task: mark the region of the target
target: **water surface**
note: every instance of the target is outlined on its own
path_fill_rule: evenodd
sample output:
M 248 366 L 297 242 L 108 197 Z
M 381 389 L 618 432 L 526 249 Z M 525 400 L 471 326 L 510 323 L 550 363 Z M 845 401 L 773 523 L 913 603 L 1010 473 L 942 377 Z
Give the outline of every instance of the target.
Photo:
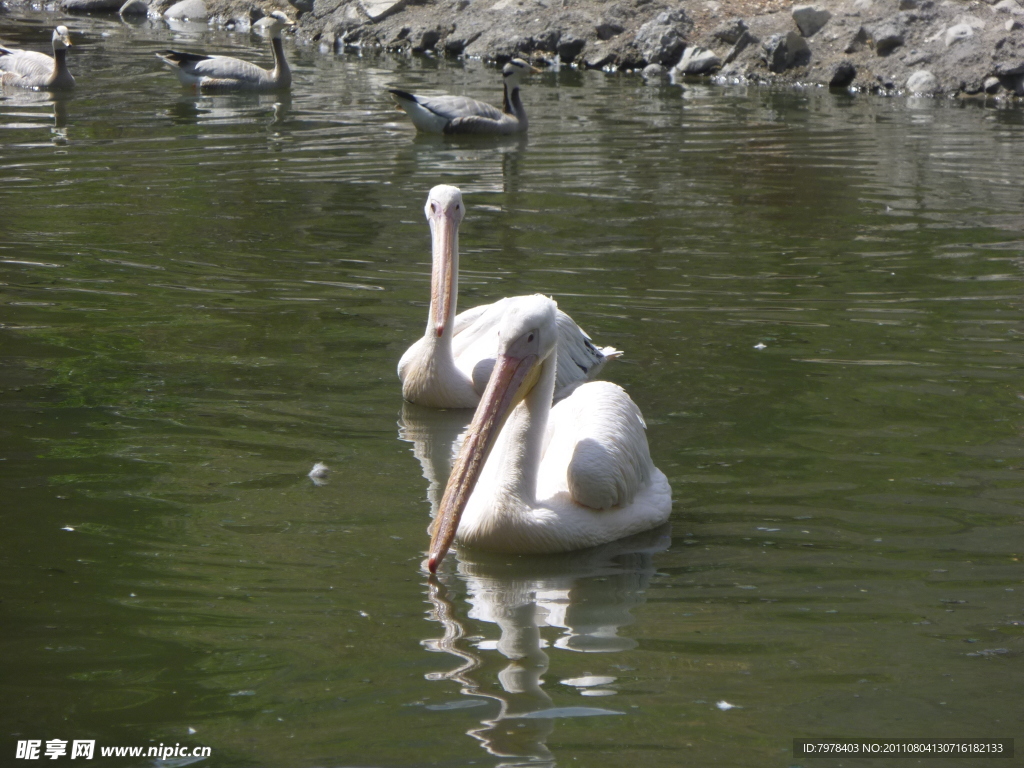
M 562 70 L 533 77 L 523 96 L 532 119 L 529 139 L 458 142 L 416 136 L 382 92 L 387 85 L 500 99 L 497 71 L 481 64 L 321 53 L 286 44 L 296 72 L 290 96 L 205 96 L 184 91 L 151 53 L 169 45 L 270 61 L 267 42 L 247 34 L 76 16 L 71 64 L 80 86 L 69 99 L 5 90 L 0 96 L 0 478 L 2 491 L 3 745 L 12 755 L 17 739 L 96 739 L 98 745 L 210 745 L 212 766 L 477 765 L 791 765 L 793 737 L 1019 737 L 1022 636 L 1024 272 L 1024 112 L 968 104 L 731 87 L 644 87 L 637 78 Z M 462 231 L 462 308 L 516 293 L 546 292 L 600 342 L 626 350 L 606 376 L 626 387 L 646 415 L 652 455 L 675 489 L 670 527 L 595 551 L 545 558 L 450 557 L 436 582 L 421 571 L 431 502 L 444 480 L 452 440 L 469 416 L 402 406 L 394 365 L 423 330 L 429 289 L 429 238 L 421 207 L 430 186 L 457 183 L 470 209 Z M 56 15 L 0 15 L 0 40 L 43 49 Z M 305 476 L 318 460 L 332 469 L 325 485 Z

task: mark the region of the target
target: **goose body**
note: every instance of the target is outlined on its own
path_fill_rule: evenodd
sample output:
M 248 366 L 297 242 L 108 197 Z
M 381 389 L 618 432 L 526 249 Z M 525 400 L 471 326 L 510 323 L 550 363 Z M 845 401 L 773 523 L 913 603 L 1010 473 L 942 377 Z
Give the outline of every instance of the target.
M 500 323 L 512 299 L 506 298 L 456 315 L 458 284 L 458 228 L 466 211 L 460 190 L 447 184 L 432 188 L 424 209 L 432 232 L 433 254 L 431 302 L 425 334 L 404 353 L 398 365 L 398 374 L 403 386 L 403 396 L 407 401 L 431 407 L 448 408 L 475 408 L 485 388 L 495 361 Z M 595 377 L 607 361 L 622 354 L 612 347 L 598 348 L 584 331 L 565 313 L 556 311 L 558 357 L 555 395 L 560 398 L 578 383 Z
M 518 297 L 508 306 L 499 328 L 498 356 L 489 383 L 465 437 L 440 505 L 431 543 L 428 568 L 435 571 L 454 540 L 473 548 L 507 553 L 528 554 L 564 552 L 591 547 L 654 528 L 667 521 L 671 511 L 671 490 L 665 475 L 652 464 L 641 412 L 621 387 L 609 382 L 586 382 L 552 407 L 552 399 L 557 365 L 556 304 L 543 296 Z
M 291 82 L 291 71 L 285 57 L 281 35 L 284 29 L 295 24 L 282 11 L 274 11 L 268 18 L 272 20 L 269 29 L 274 60 L 274 68 L 267 70 L 247 61 L 233 57 L 214 55 L 207 55 L 168 50 L 157 52 L 157 56 L 174 70 L 182 84 L 205 90 L 220 90 L 271 91 L 290 88 Z
M 464 96 L 419 96 L 397 89 L 388 89 L 398 106 L 408 114 L 418 130 L 429 133 L 457 134 L 506 135 L 526 132 L 528 125 L 528 119 L 519 94 L 520 81 L 523 75 L 539 71 L 520 58 L 510 60 L 503 68 L 504 96 L 502 109 Z
M 0 84 L 39 90 L 63 90 L 73 88 L 76 82 L 68 69 L 66 60 L 67 50 L 72 45 L 68 29 L 62 25 L 56 27 L 52 35 L 53 56 L 34 51 L 15 49 L 0 46 Z

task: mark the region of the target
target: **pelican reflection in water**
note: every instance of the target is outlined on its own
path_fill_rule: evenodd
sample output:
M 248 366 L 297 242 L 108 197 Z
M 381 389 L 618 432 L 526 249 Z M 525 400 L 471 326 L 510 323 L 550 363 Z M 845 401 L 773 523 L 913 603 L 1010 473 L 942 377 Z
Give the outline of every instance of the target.
M 460 559 L 456 572 L 431 576 L 427 584 L 432 620 L 443 624 L 444 635 L 421 642 L 428 651 L 450 654 L 457 662 L 452 670 L 427 674 L 428 680 L 456 682 L 464 698 L 426 705 L 439 713 L 482 703 L 480 725 L 467 732 L 493 757 L 527 759 L 531 764 L 554 765 L 556 760 L 546 744 L 558 718 L 628 715 L 629 707 L 615 704 L 617 659 L 603 655 L 587 666 L 589 674 L 578 676 L 579 661 L 554 652 L 621 653 L 638 645 L 621 631 L 633 621 L 632 611 L 645 601 L 645 591 L 655 572 L 653 554 L 669 548 L 669 525 L 588 550 L 559 556 L 536 557 Z M 464 587 L 470 609 L 462 619 L 457 594 Z M 550 669 L 562 685 L 543 685 Z M 492 624 L 498 628 L 497 639 L 487 630 Z

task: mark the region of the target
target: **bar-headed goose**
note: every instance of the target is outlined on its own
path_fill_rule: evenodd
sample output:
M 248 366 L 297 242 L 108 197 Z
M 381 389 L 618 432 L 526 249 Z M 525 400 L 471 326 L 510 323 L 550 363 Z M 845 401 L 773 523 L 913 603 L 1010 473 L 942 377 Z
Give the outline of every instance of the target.
M 55 28 L 52 35 L 53 57 L 34 51 L 8 48 L 0 45 L 0 84 L 39 90 L 61 90 L 73 88 L 76 82 L 68 69 L 66 59 L 67 49 L 72 45 L 67 28 L 62 25 Z
M 489 104 L 461 96 L 417 96 L 398 89 L 389 89 L 398 106 L 408 113 L 417 129 L 428 133 L 504 135 L 523 133 L 528 129 L 528 119 L 519 94 L 521 78 L 526 74 L 540 72 L 522 59 L 514 58 L 503 67 L 504 93 L 503 106 L 501 110 Z
M 291 72 L 285 57 L 281 35 L 285 28 L 295 25 L 282 11 L 275 11 L 268 16 L 272 21 L 268 27 L 271 39 L 275 68 L 268 70 L 238 58 L 216 55 L 212 56 L 168 50 L 156 52 L 157 57 L 173 68 L 183 84 L 206 90 L 229 90 L 270 91 L 289 88 L 291 84 Z

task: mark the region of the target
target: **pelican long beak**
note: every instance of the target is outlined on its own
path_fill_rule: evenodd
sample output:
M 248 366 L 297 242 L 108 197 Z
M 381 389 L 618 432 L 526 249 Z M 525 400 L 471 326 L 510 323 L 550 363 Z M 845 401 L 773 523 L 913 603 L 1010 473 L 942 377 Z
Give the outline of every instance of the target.
M 458 225 L 456 218 L 442 211 L 436 217 L 432 222 L 433 254 L 431 308 L 437 337 L 443 335 L 453 300 L 455 263 L 455 255 L 457 247 Z
M 537 356 L 532 354 L 521 357 L 499 355 L 485 391 L 475 413 L 448 481 L 435 522 L 429 551 L 428 566 L 431 573 L 435 573 L 454 540 L 464 510 L 496 438 L 511 412 L 533 387 L 539 378 L 541 368 Z

